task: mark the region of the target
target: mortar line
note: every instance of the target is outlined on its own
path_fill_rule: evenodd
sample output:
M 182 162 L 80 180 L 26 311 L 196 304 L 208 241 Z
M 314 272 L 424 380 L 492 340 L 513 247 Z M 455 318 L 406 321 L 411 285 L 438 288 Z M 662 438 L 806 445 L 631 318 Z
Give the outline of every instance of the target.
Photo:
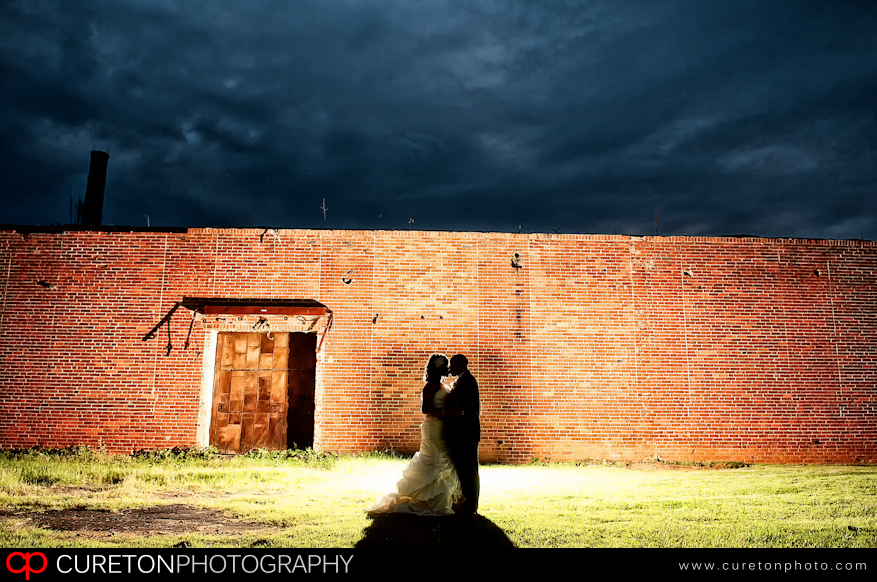
M 680 247 L 680 278 L 682 301 L 683 327 L 683 331 L 686 359 L 686 368 L 688 399 L 688 408 L 686 411 L 687 416 L 691 418 L 692 397 L 691 388 L 691 374 L 690 357 L 688 339 L 688 334 L 685 285 L 684 276 L 683 252 Z
M 52 342 L 49 354 L 54 353 L 57 346 L 58 336 L 56 324 L 57 310 L 57 298 L 53 298 L 52 305 L 51 314 L 49 319 L 52 331 Z M 52 360 L 51 355 L 50 356 L 46 363 L 46 368 L 43 377 L 43 387 L 44 391 L 48 389 L 48 378 Z M 56 258 L 60 261 L 62 255 L 63 257 L 64 241 L 63 234 L 60 238 L 60 245 L 59 256 Z M 61 289 L 60 278 L 56 282 L 57 289 Z M 56 270 L 60 273 L 60 267 Z
M 481 303 L 480 282 L 480 237 L 476 237 L 476 253 L 475 268 L 476 290 L 476 347 L 478 358 L 478 373 L 480 376 L 481 370 L 481 362 L 482 358 L 481 343 L 481 313 L 482 307 Z
M 634 371 L 634 383 L 635 389 L 641 403 L 643 403 L 643 398 L 639 391 L 638 372 L 637 326 L 637 312 L 636 295 L 634 289 L 634 269 L 632 252 L 634 243 L 633 240 L 629 241 L 628 250 L 630 275 L 631 295 L 631 299 L 633 318 L 632 317 L 633 327 L 632 333 L 633 337 Z
M 160 297 L 156 319 L 161 319 L 161 312 L 163 305 L 163 299 L 165 287 L 165 282 L 167 261 L 168 239 L 168 234 L 165 234 L 162 273 L 160 292 Z M 160 342 L 156 342 L 153 368 L 153 374 L 151 392 L 151 396 L 155 398 L 156 390 L 157 363 L 160 350 L 159 348 Z M 170 327 L 173 319 L 172 317 L 167 320 L 165 333 L 170 334 Z M 157 400 L 153 398 L 152 403 L 152 408 L 151 412 L 154 417 Z M 158 333 L 156 339 L 158 339 Z
M 843 395 L 843 385 L 841 369 L 838 342 L 836 317 L 833 296 L 833 284 L 831 274 L 831 261 L 827 261 L 826 265 L 828 277 L 828 293 L 831 310 L 833 333 L 832 343 L 834 344 L 835 352 L 835 361 L 838 380 L 839 400 L 841 400 Z
M 218 270 L 218 260 L 219 258 L 218 253 L 220 234 L 217 230 L 216 235 L 214 249 L 214 269 L 212 285 L 211 292 L 211 296 L 216 297 L 216 286 Z
M 784 300 L 775 301 L 780 304 L 782 311 L 782 328 L 785 347 L 785 359 L 786 369 L 792 371 L 792 365 L 788 333 L 788 317 L 785 302 Z M 778 273 L 783 273 L 783 267 L 781 257 L 782 248 L 777 248 L 777 259 Z M 796 419 L 800 413 L 796 401 L 795 412 Z M 782 285 L 780 289 L 788 286 Z
M 369 368 L 369 392 L 368 405 L 365 410 L 370 414 L 373 412 L 374 402 L 373 394 L 375 389 L 374 382 L 375 358 L 374 343 L 376 328 L 380 319 L 375 302 L 375 290 L 377 274 L 377 231 L 372 230 L 372 270 L 371 293 L 371 307 L 377 318 L 371 328 L 370 333 L 370 355 L 369 360 L 371 364 Z
M 529 305 L 528 304 L 529 324 L 529 384 L 530 396 L 528 399 L 528 418 L 530 415 L 535 396 L 535 387 L 533 371 L 534 353 L 533 319 L 533 297 L 532 274 L 532 268 L 528 267 L 527 269 Z M 531 239 L 529 235 L 527 237 L 527 251 L 526 260 L 530 263 L 532 255 L 530 243 Z
M 4 290 L 2 311 L 0 311 L 0 338 L 3 337 L 5 317 L 7 307 L 9 283 L 11 275 L 11 270 L 12 258 L 14 254 L 14 250 L 11 243 L 9 246 L 9 255 L 7 263 L 7 273 L 4 285 Z
M 325 414 L 325 380 L 321 385 L 322 391 L 317 391 L 315 385 L 314 438 L 314 449 L 322 450 L 325 435 L 323 431 L 323 422 Z M 324 230 L 318 233 L 319 241 L 317 285 L 317 300 L 325 305 L 326 301 L 323 289 L 323 242 Z M 325 351 L 328 347 L 320 347 L 318 357 L 323 359 L 323 368 L 321 374 L 324 380 L 326 373 L 325 367 L 328 363 L 329 359 Z M 323 332 L 323 337 L 327 338 L 329 329 L 328 326 L 329 318 L 327 318 L 327 326 Z M 317 443 L 317 431 L 320 436 L 319 443 Z M 334 312 L 330 317 L 334 320 Z M 332 306 L 326 306 L 331 310 Z

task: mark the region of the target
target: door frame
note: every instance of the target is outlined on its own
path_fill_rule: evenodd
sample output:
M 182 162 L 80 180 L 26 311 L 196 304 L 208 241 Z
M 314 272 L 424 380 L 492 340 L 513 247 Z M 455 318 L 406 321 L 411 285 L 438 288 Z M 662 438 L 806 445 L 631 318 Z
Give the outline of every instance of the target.
M 212 418 L 217 341 L 219 330 L 206 330 L 205 338 L 201 377 L 197 431 L 196 436 L 196 447 L 201 449 L 209 447 L 210 442 L 210 429 Z
M 246 332 L 266 330 L 293 333 L 314 333 L 318 335 L 315 376 L 314 448 L 318 449 L 321 438 L 321 405 L 324 391 L 323 386 L 324 362 L 331 362 L 332 358 L 326 356 L 326 347 L 332 342 L 325 342 L 329 331 L 333 326 L 333 312 L 325 305 L 313 299 L 234 299 L 211 297 L 184 297 L 181 305 L 196 312 L 196 319 L 203 327 L 204 337 L 195 446 L 199 448 L 207 448 L 210 444 L 210 431 L 212 422 L 218 334 L 225 332 Z M 256 329 L 264 324 L 266 328 Z
M 215 390 L 215 379 L 218 337 L 219 333 L 240 333 L 240 330 L 222 330 L 210 329 L 206 330 L 200 384 L 199 404 L 196 437 L 196 447 L 202 449 L 210 446 L 210 434 L 213 417 L 213 409 Z M 320 430 L 319 413 L 320 404 L 322 400 L 323 388 L 322 374 L 323 370 L 323 352 L 320 348 L 320 334 L 316 334 L 318 348 L 315 359 L 314 397 L 317 408 L 314 412 L 314 449 L 318 448 Z M 316 333 L 311 331 L 302 329 L 295 329 L 284 333 Z

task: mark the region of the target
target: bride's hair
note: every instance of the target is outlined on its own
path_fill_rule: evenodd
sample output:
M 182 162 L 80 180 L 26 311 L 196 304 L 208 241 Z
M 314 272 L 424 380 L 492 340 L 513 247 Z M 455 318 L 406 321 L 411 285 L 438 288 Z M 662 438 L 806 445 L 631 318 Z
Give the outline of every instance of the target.
M 424 381 L 428 382 L 431 380 L 439 380 L 444 376 L 449 375 L 449 360 L 444 354 L 433 354 L 430 358 L 427 364 L 424 375 Z

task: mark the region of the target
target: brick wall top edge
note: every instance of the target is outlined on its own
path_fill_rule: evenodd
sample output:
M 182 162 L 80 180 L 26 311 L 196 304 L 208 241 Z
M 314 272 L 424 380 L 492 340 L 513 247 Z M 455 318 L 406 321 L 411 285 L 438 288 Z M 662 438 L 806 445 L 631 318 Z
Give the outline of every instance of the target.
M 371 236 L 383 238 L 463 238 L 467 239 L 488 238 L 497 238 L 541 240 L 596 240 L 650 242 L 654 243 L 671 242 L 749 243 L 756 244 L 815 244 L 833 246 L 877 246 L 877 241 L 850 239 L 769 238 L 753 236 L 649 236 L 594 234 L 517 233 L 501 232 L 402 230 L 342 230 L 320 229 L 267 229 L 276 230 L 279 235 L 326 236 Z M 266 228 L 253 228 L 247 229 L 233 228 L 221 229 L 209 228 L 189 228 L 190 233 L 208 233 L 261 234 L 265 232 Z
M 65 229 L 61 227 L 47 227 L 14 226 L 0 228 L 0 236 L 46 234 L 91 235 L 157 235 L 173 233 L 204 234 L 260 235 L 273 229 L 281 236 L 313 236 L 324 237 L 347 236 L 363 236 L 381 238 L 438 238 L 461 239 L 493 239 L 497 238 L 539 240 L 599 240 L 623 242 L 627 241 L 659 244 L 664 243 L 689 242 L 779 245 L 798 244 L 829 246 L 848 246 L 877 247 L 877 241 L 852 239 L 769 238 L 753 236 L 651 236 L 592 234 L 519 233 L 501 232 L 398 230 L 353 230 L 242 228 L 145 228 L 117 227 L 94 229 Z

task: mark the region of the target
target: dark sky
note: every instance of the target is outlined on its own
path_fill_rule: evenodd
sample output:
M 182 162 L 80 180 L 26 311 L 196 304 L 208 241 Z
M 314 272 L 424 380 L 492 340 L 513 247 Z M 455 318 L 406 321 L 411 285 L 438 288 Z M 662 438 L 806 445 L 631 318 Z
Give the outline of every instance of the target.
M 103 223 L 132 226 L 179 226 L 458 230 L 527 232 L 654 234 L 656 212 L 660 235 L 741 235 L 814 238 L 877 238 L 877 3 L 870 0 L 597 1 L 219 0 L 192 2 L 176 0 L 4 0 L 0 5 L 0 224 L 70 223 L 69 203 L 84 195 L 91 148 L 110 152 Z

